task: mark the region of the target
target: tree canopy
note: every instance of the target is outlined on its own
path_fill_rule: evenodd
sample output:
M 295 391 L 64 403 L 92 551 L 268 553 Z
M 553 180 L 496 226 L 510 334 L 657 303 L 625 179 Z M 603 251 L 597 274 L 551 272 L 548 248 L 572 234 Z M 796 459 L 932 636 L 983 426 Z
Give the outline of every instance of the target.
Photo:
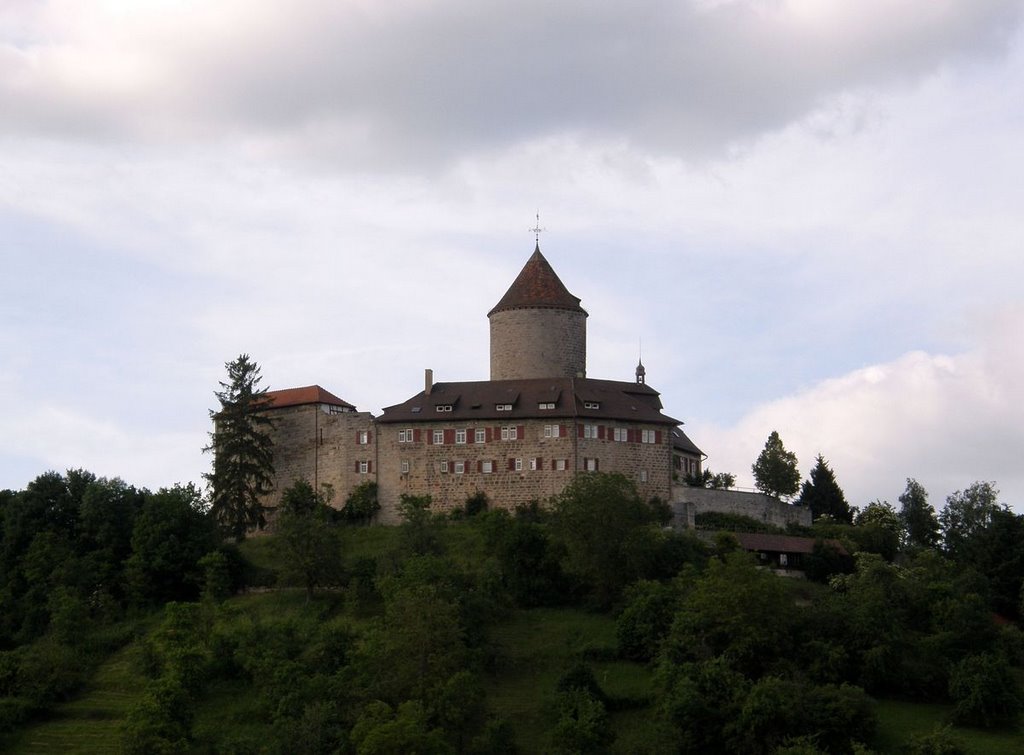
M 853 523 L 853 512 L 846 500 L 842 490 L 836 481 L 834 473 L 820 453 L 816 458 L 816 462 L 810 473 L 809 480 L 803 482 L 797 503 L 808 507 L 811 511 L 814 519 L 827 515 L 836 520 L 847 523 Z
M 270 433 L 273 423 L 260 409 L 265 408 L 266 388 L 260 388 L 260 368 L 245 353 L 225 365 L 229 381 L 220 383 L 221 390 L 215 392 L 220 408 L 209 412 L 214 424 L 210 445 L 203 449 L 214 454 L 212 471 L 204 475 L 211 490 L 211 511 L 225 534 L 239 540 L 243 539 L 247 531 L 264 528 L 266 521 L 261 498 L 271 490 L 274 474 L 272 440 Z
M 767 440 L 764 448 L 753 465 L 752 469 L 757 489 L 770 496 L 779 497 L 788 497 L 796 493 L 799 487 L 800 479 L 796 455 L 785 448 L 777 431 L 772 431 Z

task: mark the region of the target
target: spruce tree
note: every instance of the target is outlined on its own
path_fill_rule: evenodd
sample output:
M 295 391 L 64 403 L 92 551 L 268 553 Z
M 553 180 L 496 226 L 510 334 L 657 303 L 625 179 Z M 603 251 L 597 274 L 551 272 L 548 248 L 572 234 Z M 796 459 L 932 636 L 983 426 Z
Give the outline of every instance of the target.
M 239 540 L 243 539 L 247 531 L 263 528 L 266 523 L 261 498 L 272 489 L 274 470 L 271 431 L 273 424 L 271 419 L 259 410 L 266 407 L 266 389 L 258 387 L 261 380 L 259 366 L 243 353 L 235 361 L 225 363 L 229 380 L 220 383 L 221 389 L 215 393 L 221 408 L 209 412 L 214 424 L 214 431 L 210 433 L 211 443 L 204 450 L 214 454 L 212 472 L 204 475 L 211 490 L 211 512 L 225 534 Z
M 800 481 L 796 455 L 785 448 L 777 431 L 772 431 L 767 440 L 764 448 L 753 465 L 752 469 L 757 489 L 769 496 L 780 497 L 790 496 L 796 493 L 799 487 Z
M 809 479 L 803 482 L 797 504 L 806 506 L 811 510 L 813 519 L 817 519 L 823 515 L 827 515 L 841 522 L 852 523 L 853 517 L 853 512 L 836 480 L 834 473 L 820 453 L 816 458 L 816 462 L 810 473 Z

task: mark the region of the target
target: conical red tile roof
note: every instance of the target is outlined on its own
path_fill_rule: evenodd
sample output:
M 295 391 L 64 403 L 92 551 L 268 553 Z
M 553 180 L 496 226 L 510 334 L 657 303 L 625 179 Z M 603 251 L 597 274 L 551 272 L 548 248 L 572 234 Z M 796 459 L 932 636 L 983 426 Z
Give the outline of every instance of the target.
M 522 270 L 497 305 L 489 312 L 488 316 L 500 311 L 522 308 L 554 308 L 581 312 L 587 314 L 580 305 L 580 299 L 574 296 L 568 291 L 541 252 L 538 245 Z

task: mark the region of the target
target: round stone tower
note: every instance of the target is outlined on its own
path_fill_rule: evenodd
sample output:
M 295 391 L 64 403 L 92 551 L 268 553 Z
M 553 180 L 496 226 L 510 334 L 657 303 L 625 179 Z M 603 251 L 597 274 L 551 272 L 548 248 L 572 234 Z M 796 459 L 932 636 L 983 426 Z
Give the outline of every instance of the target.
M 533 254 L 501 300 L 488 314 L 490 325 L 490 379 L 495 380 L 560 377 L 586 377 L 586 312 L 580 305 L 580 300 L 569 292 L 541 253 L 538 245 Z

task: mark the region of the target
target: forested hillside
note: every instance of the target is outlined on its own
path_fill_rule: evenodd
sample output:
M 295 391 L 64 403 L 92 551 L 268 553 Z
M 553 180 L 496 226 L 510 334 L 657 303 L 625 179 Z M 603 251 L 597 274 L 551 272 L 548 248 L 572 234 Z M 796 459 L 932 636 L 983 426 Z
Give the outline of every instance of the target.
M 438 753 L 584 752 L 713 753 L 1020 752 L 1024 747 L 1018 728 L 1024 643 L 1019 627 L 1024 553 L 1024 519 L 1002 506 L 992 485 L 982 482 L 952 496 L 940 514 L 931 509 L 921 487 L 908 484 L 900 512 L 879 501 L 864 508 L 849 524 L 823 517 L 804 533 L 821 541 L 807 565 L 811 580 L 783 579 L 762 568 L 727 534 L 673 532 L 665 505 L 641 500 L 623 476 L 584 475 L 548 505 L 498 512 L 477 496 L 454 518 L 432 515 L 429 498 L 405 497 L 403 526 L 367 526 L 358 498 L 343 516 L 303 482 L 288 490 L 273 535 L 226 542 L 198 489 L 188 486 L 151 492 L 79 471 L 43 474 L 22 491 L 0 492 L 0 746 L 13 752 Z M 710 526 L 744 530 L 758 524 L 736 518 Z M 838 540 L 853 557 L 844 560 L 824 540 Z

